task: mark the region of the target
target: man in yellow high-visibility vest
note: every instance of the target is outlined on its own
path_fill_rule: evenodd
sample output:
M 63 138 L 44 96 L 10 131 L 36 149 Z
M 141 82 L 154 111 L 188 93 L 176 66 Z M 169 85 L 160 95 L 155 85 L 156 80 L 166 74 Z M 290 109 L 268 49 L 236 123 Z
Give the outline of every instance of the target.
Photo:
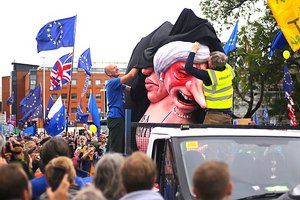
M 206 103 L 206 114 L 203 124 L 232 124 L 232 112 L 231 110 L 233 102 L 233 90 L 232 81 L 235 75 L 233 70 L 231 66 L 226 63 L 228 58 L 223 52 L 212 52 L 208 60 L 208 70 L 203 70 L 193 67 L 193 62 L 195 54 L 200 48 L 200 44 L 196 41 L 192 46 L 191 51 L 188 58 L 186 62 L 185 69 L 189 74 L 203 81 L 203 89 L 205 97 Z

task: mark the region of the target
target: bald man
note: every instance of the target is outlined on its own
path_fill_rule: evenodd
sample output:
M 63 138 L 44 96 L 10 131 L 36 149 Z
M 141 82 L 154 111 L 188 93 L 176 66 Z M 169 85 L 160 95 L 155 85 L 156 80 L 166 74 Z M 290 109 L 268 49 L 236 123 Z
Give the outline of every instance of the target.
M 124 140 L 125 118 L 125 110 L 124 106 L 125 102 L 124 97 L 124 91 L 130 91 L 130 87 L 124 84 L 135 76 L 138 70 L 139 69 L 133 68 L 125 76 L 119 77 L 120 73 L 118 67 L 115 65 L 109 65 L 105 67 L 105 71 L 106 75 L 110 78 L 106 83 L 106 90 L 108 107 L 107 122 L 107 126 L 109 130 L 109 134 L 107 146 L 107 151 L 115 152 L 124 153 Z

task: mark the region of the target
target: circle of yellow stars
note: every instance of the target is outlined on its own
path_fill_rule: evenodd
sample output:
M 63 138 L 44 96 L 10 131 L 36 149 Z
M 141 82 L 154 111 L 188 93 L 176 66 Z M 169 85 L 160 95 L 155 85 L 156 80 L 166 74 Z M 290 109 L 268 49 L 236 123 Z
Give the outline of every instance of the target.
M 57 46 L 61 43 L 61 40 L 63 36 L 63 32 L 62 28 L 63 28 L 62 24 L 59 22 L 53 21 L 53 23 L 49 23 L 48 25 L 47 32 L 48 32 L 47 36 L 54 45 Z M 58 28 L 59 30 L 59 36 L 57 40 L 55 40 L 55 35 L 54 38 L 51 34 L 51 29 L 53 28 Z

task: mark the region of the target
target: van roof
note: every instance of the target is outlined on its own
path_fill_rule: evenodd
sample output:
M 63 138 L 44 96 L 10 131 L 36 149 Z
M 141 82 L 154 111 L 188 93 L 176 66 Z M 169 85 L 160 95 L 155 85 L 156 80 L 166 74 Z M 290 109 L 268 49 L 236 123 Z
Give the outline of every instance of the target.
M 268 129 L 246 128 L 191 128 L 184 130 L 177 128 L 176 128 L 155 127 L 152 131 L 150 136 L 152 139 L 157 138 L 167 138 L 174 137 L 197 136 L 260 136 L 281 137 L 299 137 L 300 139 L 300 130 L 292 129 Z

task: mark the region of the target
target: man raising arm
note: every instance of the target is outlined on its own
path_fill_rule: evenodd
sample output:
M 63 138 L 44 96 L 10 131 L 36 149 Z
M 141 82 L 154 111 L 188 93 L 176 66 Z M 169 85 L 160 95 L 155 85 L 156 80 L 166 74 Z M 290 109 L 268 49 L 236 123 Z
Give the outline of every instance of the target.
M 111 78 L 106 82 L 106 90 L 108 105 L 107 125 L 109 130 L 109 134 L 107 146 L 107 151 L 117 152 L 124 153 L 124 139 L 125 117 L 125 110 L 124 106 L 125 102 L 124 97 L 124 90 L 130 91 L 130 87 L 124 84 L 135 76 L 138 70 L 138 69 L 134 68 L 127 74 L 119 78 L 120 75 L 118 67 L 115 65 L 109 65 L 105 67 L 105 74 Z

